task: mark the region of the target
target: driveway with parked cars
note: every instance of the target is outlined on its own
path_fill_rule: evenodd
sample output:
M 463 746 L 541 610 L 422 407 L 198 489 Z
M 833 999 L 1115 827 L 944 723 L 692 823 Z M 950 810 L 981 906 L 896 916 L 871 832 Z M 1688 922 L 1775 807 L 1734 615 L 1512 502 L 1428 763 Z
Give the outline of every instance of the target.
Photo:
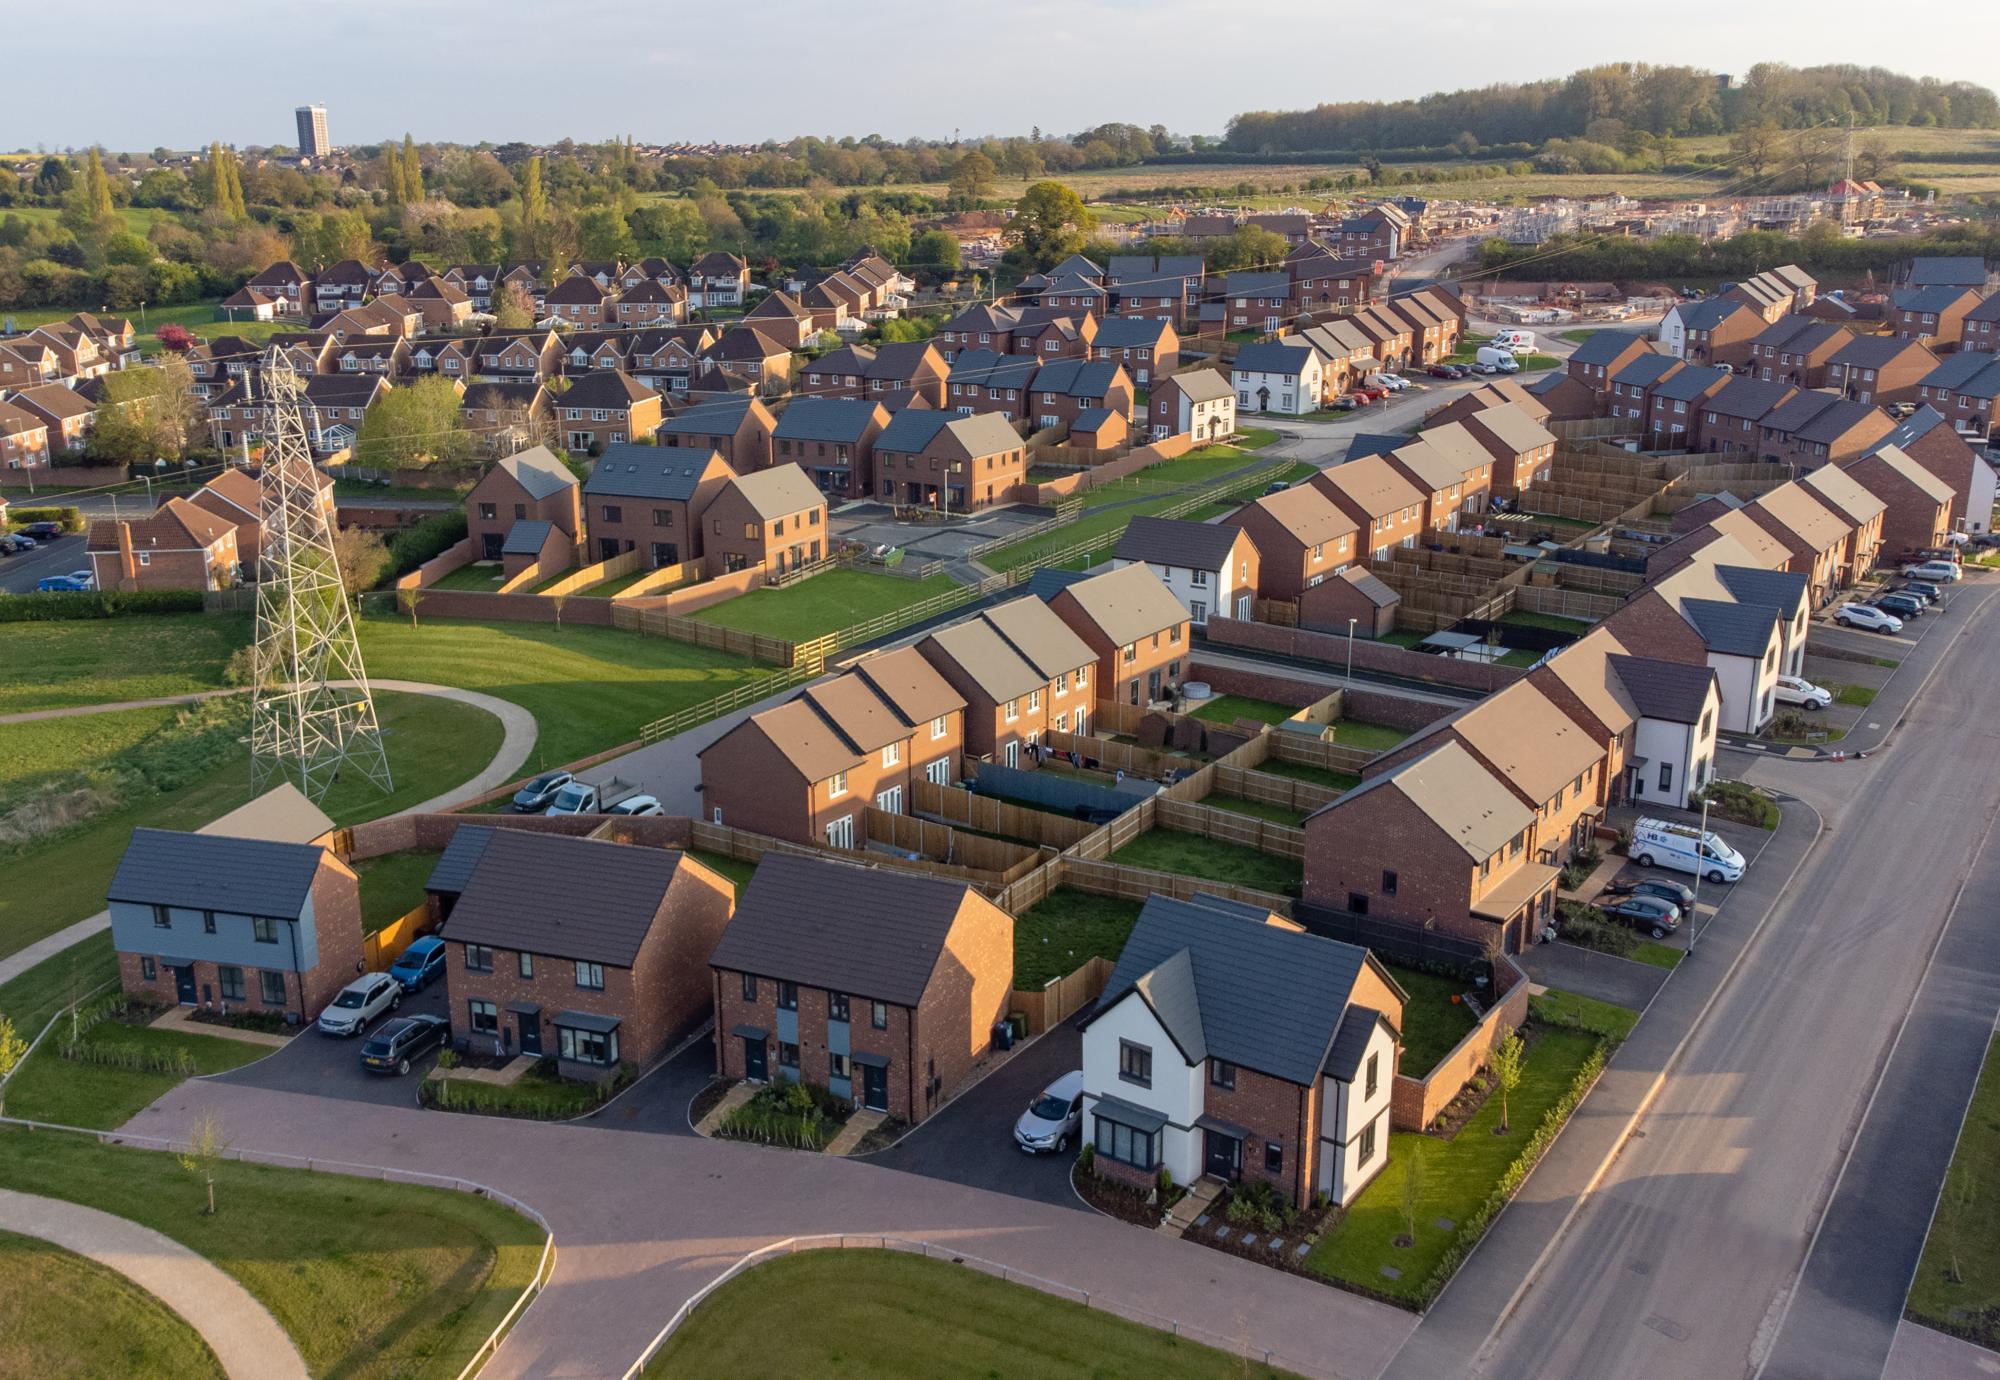
M 369 1036 L 398 1015 L 424 1013 L 447 1015 L 446 984 L 440 978 L 420 993 L 404 996 L 398 1011 L 373 1019 L 362 1034 L 350 1037 L 329 1036 L 309 1027 L 272 1055 L 236 1070 L 214 1076 L 217 1081 L 257 1088 L 393 1106 L 412 1106 L 416 1102 L 418 1086 L 435 1062 L 435 1052 L 421 1056 L 407 1076 L 371 1073 L 361 1066 L 361 1051 Z
M 0 593 L 32 593 L 44 578 L 65 576 L 90 566 L 85 547 L 86 539 L 81 533 L 38 543 L 34 549 L 11 555 L 0 554 Z

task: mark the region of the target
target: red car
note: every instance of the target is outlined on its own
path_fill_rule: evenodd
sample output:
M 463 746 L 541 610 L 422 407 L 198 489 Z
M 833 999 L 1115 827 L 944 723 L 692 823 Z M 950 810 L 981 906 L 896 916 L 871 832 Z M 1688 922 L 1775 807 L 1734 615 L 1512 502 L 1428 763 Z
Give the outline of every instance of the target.
M 1370 401 L 1378 401 L 1387 397 L 1389 390 L 1375 386 L 1364 386 L 1355 390 Z

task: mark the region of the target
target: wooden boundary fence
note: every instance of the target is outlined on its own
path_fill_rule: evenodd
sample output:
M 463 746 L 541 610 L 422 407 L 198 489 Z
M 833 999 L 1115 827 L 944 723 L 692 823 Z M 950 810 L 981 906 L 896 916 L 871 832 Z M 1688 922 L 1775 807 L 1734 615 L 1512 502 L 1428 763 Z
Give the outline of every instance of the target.
M 1094 954 L 1073 972 L 1050 980 L 1038 989 L 1014 989 L 1010 995 L 1010 1011 L 1021 1013 L 1026 1019 L 1028 1035 L 1038 1035 L 1069 1018 L 1101 995 L 1115 966 L 1111 960 Z

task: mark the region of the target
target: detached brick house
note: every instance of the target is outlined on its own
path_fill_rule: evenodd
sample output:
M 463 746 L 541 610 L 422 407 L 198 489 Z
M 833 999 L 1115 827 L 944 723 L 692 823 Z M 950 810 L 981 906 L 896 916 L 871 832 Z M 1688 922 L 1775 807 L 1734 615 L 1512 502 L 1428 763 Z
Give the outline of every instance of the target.
M 1662 326 L 1662 341 L 1672 346 L 1676 338 L 1676 323 L 1680 348 L 1672 351 L 1689 364 L 1732 366 L 1750 364 L 1753 341 L 1770 323 L 1761 313 L 1740 300 L 1718 297 L 1674 308 Z
M 560 318 L 576 327 L 594 328 L 603 326 L 613 319 L 614 294 L 594 278 L 576 272 L 548 291 L 543 302 L 547 315 Z
M 577 379 L 555 399 L 558 425 L 566 450 L 599 454 L 607 447 L 652 436 L 662 421 L 661 393 L 618 370 L 589 372 Z
M 1133 565 L 1071 583 L 1048 600 L 1050 607 L 1097 655 L 1098 695 L 1141 708 L 1169 697 L 1185 678 L 1185 658 L 1190 652 L 1190 613 L 1146 566 Z
M 166 499 L 150 516 L 137 519 L 97 520 L 91 524 L 86 549 L 98 590 L 230 589 L 242 579 L 236 524 L 178 496 Z
M 826 526 L 827 500 L 798 464 L 786 464 L 729 479 L 706 508 L 701 546 L 708 578 L 758 567 L 770 574 L 783 574 L 820 561 L 831 555 L 832 543 Z
M 135 828 L 107 892 L 113 946 L 118 954 L 121 986 L 131 995 L 163 1004 L 278 1014 L 299 1025 L 313 1021 L 338 991 L 363 970 L 364 949 L 357 878 L 354 871 L 317 843 Z
M 44 384 L 14 392 L 8 398 L 9 403 L 25 410 L 47 422 L 49 445 L 57 451 L 76 452 L 83 450 L 95 413 L 95 406 L 79 392 L 60 384 Z
M 1091 649 L 1039 599 L 1028 597 L 1009 601 L 933 632 L 917 644 L 917 650 L 964 700 L 964 753 L 1013 768 L 1032 761 L 1049 731 L 1086 735 L 1095 704 L 1090 674 L 1097 660 Z
M 876 445 L 891 421 L 890 411 L 879 402 L 858 397 L 811 396 L 794 399 L 776 420 L 769 441 L 772 464 L 800 466 L 820 491 L 838 502 L 866 497 L 874 493 Z
M 1339 573 L 1356 559 L 1362 524 L 1316 485 L 1300 484 L 1273 494 L 1264 495 L 1225 516 L 1221 524 L 1245 531 L 1259 555 L 1256 595 L 1267 600 L 1296 601 L 1306 590 Z
M 1149 393 L 1145 423 L 1152 441 L 1178 435 L 1189 435 L 1201 444 L 1217 443 L 1235 433 L 1237 398 L 1228 379 L 1215 369 L 1197 369 L 1157 380 Z
M 1211 614 L 1250 622 L 1261 576 L 1262 555 L 1247 530 L 1240 526 L 1142 516 L 1132 518 L 1114 551 L 1112 561 L 1114 570 L 1132 564 L 1146 564 L 1186 608 L 1193 626 L 1203 627 Z
M 1104 407 L 1127 418 L 1132 413 L 1133 393 L 1129 378 L 1120 364 L 1079 359 L 1060 359 L 1044 364 L 1036 373 L 1031 387 L 1028 412 L 1037 429 L 1076 423 L 1081 413 Z
M 866 810 L 871 806 L 889 813 L 908 813 L 913 782 L 950 783 L 960 776 L 966 700 L 916 649 L 908 647 L 864 658 L 846 673 L 810 687 L 781 704 L 741 721 L 698 753 L 704 809 L 712 822 L 798 842 L 858 850 L 867 843 Z
M 973 511 L 1008 501 L 1011 490 L 1025 480 L 1027 454 L 1024 441 L 1003 418 L 992 412 L 965 416 L 939 410 L 909 408 L 897 413 L 873 443 L 874 495 L 886 502 L 954 512 Z
M 1293 1205 L 1323 1193 L 1335 1204 L 1348 1205 L 1388 1162 L 1390 1106 L 1406 995 L 1366 949 L 1298 931 L 1253 907 L 1199 893 L 1186 902 L 1156 895 L 1145 902 L 1099 1003 L 1083 1025 L 1083 1136 L 1094 1148 L 1092 1171 L 1137 1187 L 1153 1186 L 1163 1168 L 1181 1185 L 1203 1177 L 1268 1184 Z
M 658 445 L 669 449 L 677 447 L 719 452 L 735 473 L 746 473 L 768 467 L 772 462 L 771 438 L 777 423 L 767 406 L 759 399 L 743 394 L 704 401 L 662 422 L 654 434 Z
M 543 446 L 501 458 L 468 493 L 465 503 L 469 535 L 478 560 L 499 561 L 510 532 L 521 522 L 541 522 L 564 534 L 572 546 L 583 536 L 581 492 L 573 472 Z
M 236 532 L 236 557 L 244 579 L 256 579 L 261 547 L 261 486 L 258 479 L 242 469 L 232 468 L 223 471 L 194 493 L 189 502 L 233 525 Z M 333 478 L 322 471 L 314 471 L 321 518 L 331 530 L 336 524 L 336 503 Z
M 855 1104 L 915 1124 L 947 1102 L 990 1048 L 995 1024 L 1005 1016 L 1013 982 L 1014 920 L 965 884 L 906 872 L 772 853 L 761 861 L 711 961 L 717 1074 L 758 1083 L 774 1079 L 816 1083 Z
M 487 836 L 445 924 L 447 1003 L 454 1038 L 478 1053 L 551 1057 L 564 1077 L 604 1081 L 625 1064 L 644 1069 L 707 1019 L 712 1009 L 707 963 L 734 909 L 733 883 L 681 851 L 521 830 L 486 829 Z

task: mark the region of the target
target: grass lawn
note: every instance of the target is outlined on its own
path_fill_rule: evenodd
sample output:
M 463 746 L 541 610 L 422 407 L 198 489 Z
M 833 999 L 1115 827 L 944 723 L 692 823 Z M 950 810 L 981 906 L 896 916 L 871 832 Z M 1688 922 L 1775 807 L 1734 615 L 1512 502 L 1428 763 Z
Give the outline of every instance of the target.
M 1527 649 L 1511 649 L 1497 659 L 1497 665 L 1525 669 L 1534 666 L 1543 654 Z
M 1530 998 L 1530 1017 L 1549 1025 L 1577 1028 L 1622 1043 L 1641 1017 L 1636 1010 L 1564 990 L 1552 988 Z
M 202 1215 L 203 1187 L 168 1154 L 97 1144 L 84 1137 L 10 1131 L 0 1134 L 0 1186 L 86 1204 L 156 1229 L 205 1256 L 260 1300 L 294 1339 L 312 1375 L 378 1380 L 394 1377 L 454 1377 L 528 1284 L 542 1253 L 543 1235 L 533 1223 L 489 1200 L 468 1193 L 234 1162 L 217 1168 L 217 1215 Z
M 436 852 L 408 850 L 365 859 L 353 865 L 358 877 L 363 933 L 373 934 L 425 902 L 425 883 L 440 858 Z
M 646 1376 L 795 1375 L 895 1377 L 970 1376 L 1226 1377 L 1267 1376 L 1277 1373 L 1234 1356 L 961 1266 L 891 1250 L 812 1251 L 759 1265 L 715 1291 L 667 1342 L 645 1371 Z M 1216 1319 L 1217 1331 L 1227 1331 L 1227 1319 Z
M 1016 917 L 1014 986 L 1026 990 L 1037 988 L 1053 978 L 1069 974 L 1095 954 L 1116 961 L 1143 906 L 1140 902 L 1060 887 Z
M 1306 1261 L 1308 1269 L 1398 1298 L 1421 1300 L 1426 1282 L 1457 1235 L 1433 1225 L 1438 1217 L 1464 1223 L 1474 1215 L 1533 1136 L 1546 1113 L 1561 1100 L 1598 1045 L 1598 1037 L 1579 1031 L 1543 1028 L 1528 1056 L 1521 1082 L 1509 1099 L 1510 1131 L 1499 1135 L 1502 1100 L 1493 1095 L 1450 1141 L 1401 1131 L 1390 1135 L 1388 1164 L 1356 1199 L 1339 1224 L 1316 1244 Z M 1401 1201 L 1403 1177 L 1413 1156 L 1421 1153 L 1426 1161 L 1413 1246 L 1400 1248 L 1392 1243 L 1403 1232 Z M 1381 1273 L 1385 1264 L 1401 1271 L 1395 1280 Z
M 64 622 L 0 624 L 0 714 L 163 697 L 222 687 L 224 667 L 232 653 L 249 642 L 252 621 L 246 616 L 213 617 L 201 614 L 175 614 Z
M 12 1020 L 23 1039 L 32 1039 L 58 1011 L 97 987 L 118 977 L 110 934 L 105 931 L 78 942 L 0 986 L 0 1014 Z
M 380 484 L 362 480 L 336 479 L 334 487 L 337 499 L 373 500 L 383 502 L 409 501 L 457 503 L 470 490 L 470 486 L 438 487 L 423 487 Z
M 1411 735 L 1409 731 L 1387 725 L 1342 717 L 1331 721 L 1335 732 L 1335 741 L 1338 745 L 1381 751 L 1386 751 L 1398 745 Z
M 621 593 L 631 586 L 653 575 L 655 571 L 643 568 L 625 575 L 607 580 L 578 592 L 578 597 L 609 598 Z
M 1857 685 L 1842 685 L 1836 689 L 1834 697 L 1837 703 L 1859 707 L 1871 706 L 1879 692 L 1874 688 Z
M 689 849 L 688 855 L 730 880 L 739 894 L 754 874 L 757 863 L 705 850 Z
M 67 1021 L 21 1068 L 7 1088 L 6 1107 L 9 1116 L 101 1130 L 117 1128 L 190 1075 L 178 1071 L 129 1069 L 63 1058 L 56 1048 L 57 1040 L 67 1036 Z M 215 1036 L 156 1030 L 106 1019 L 85 1034 L 85 1045 L 139 1055 L 188 1056 L 197 1074 L 225 1072 L 273 1052 L 269 1046 Z
M 1289 761 L 1273 757 L 1256 766 L 1255 770 L 1324 786 L 1344 793 L 1361 783 L 1357 775 Z
M 45 1241 L 0 1232 L 0 1373 L 18 1376 L 80 1377 L 105 1376 L 200 1378 L 224 1376 L 218 1361 L 193 1328 L 158 1299 L 116 1272 Z
M 1252 450 L 1264 448 L 1279 439 L 1279 435 L 1275 430 L 1255 427 L 1239 428 L 1237 444 L 1243 449 Z
M 1581 636 L 1590 631 L 1592 625 L 1584 621 L 1558 616 L 1517 610 L 1504 615 L 1500 622 L 1509 625 L 1532 628 Z
M 535 715 L 540 731 L 530 769 L 554 767 L 636 739 L 645 723 L 730 691 L 748 679 L 771 676 L 774 670 L 729 654 L 667 639 L 605 627 L 425 619 L 413 630 L 406 617 L 385 610 L 363 618 L 359 624 L 364 658 L 371 676 L 439 682 L 484 692 L 516 703 Z
M 1391 631 L 1378 640 L 1388 644 L 1402 647 L 1407 649 L 1418 647 L 1430 633 L 1413 629 Z
M 2000 1194 L 1993 1189 L 2000 1180 L 2000 1040 L 1991 1046 L 1967 1112 L 1906 1304 L 1907 1315 L 1990 1347 L 2000 1344 Z
M 1410 997 L 1404 1009 L 1403 1052 L 1399 1071 L 1419 1079 L 1425 1075 L 1475 1027 L 1477 1019 L 1465 1004 L 1452 1000 L 1471 988 L 1467 981 L 1398 965 L 1384 963 L 1393 978 Z
M 827 635 L 907 608 L 923 600 L 958 588 L 956 582 L 942 573 L 919 581 L 837 568 L 780 589 L 757 589 L 691 615 L 698 620 L 796 642 Z
M 1211 794 L 1198 803 L 1225 811 L 1292 827 L 1302 826 L 1307 812 L 1265 802 L 1221 794 Z
M 116 777 L 96 809 L 78 823 L 37 840 L 0 849 L 0 956 L 102 910 L 106 886 L 135 826 L 193 830 L 250 799 L 247 751 L 237 748 L 218 759 L 180 763 L 174 774 L 140 779 Z M 503 737 L 499 721 L 483 710 L 451 701 L 384 691 L 376 699 L 397 790 L 386 797 L 358 773 L 335 783 L 322 804 L 338 823 L 352 823 L 409 806 L 447 789 L 489 761 Z M 71 769 L 112 769 L 155 735 L 165 735 L 180 709 L 158 708 L 0 726 L 0 801 L 69 779 Z M 62 773 L 39 773 L 33 770 L 45 761 L 62 763 Z
M 1245 718 L 1271 724 L 1282 723 L 1298 711 L 1296 706 L 1250 697 L 1225 694 L 1209 699 L 1193 712 L 1193 716 L 1204 720 L 1226 724 Z
M 1282 894 L 1303 882 L 1302 863 L 1222 840 L 1182 832 L 1157 829 L 1142 835 L 1111 855 L 1110 860 L 1128 866 L 1158 870 Z
M 1631 956 L 1638 961 L 1669 970 L 1674 969 L 1685 955 L 1685 951 L 1666 944 L 1648 940 L 1643 940 L 1638 943 Z
M 431 584 L 425 589 L 452 590 L 491 593 L 498 593 L 507 578 L 501 563 L 473 562 L 451 571 Z M 419 604 L 419 616 L 421 620 L 422 610 Z

